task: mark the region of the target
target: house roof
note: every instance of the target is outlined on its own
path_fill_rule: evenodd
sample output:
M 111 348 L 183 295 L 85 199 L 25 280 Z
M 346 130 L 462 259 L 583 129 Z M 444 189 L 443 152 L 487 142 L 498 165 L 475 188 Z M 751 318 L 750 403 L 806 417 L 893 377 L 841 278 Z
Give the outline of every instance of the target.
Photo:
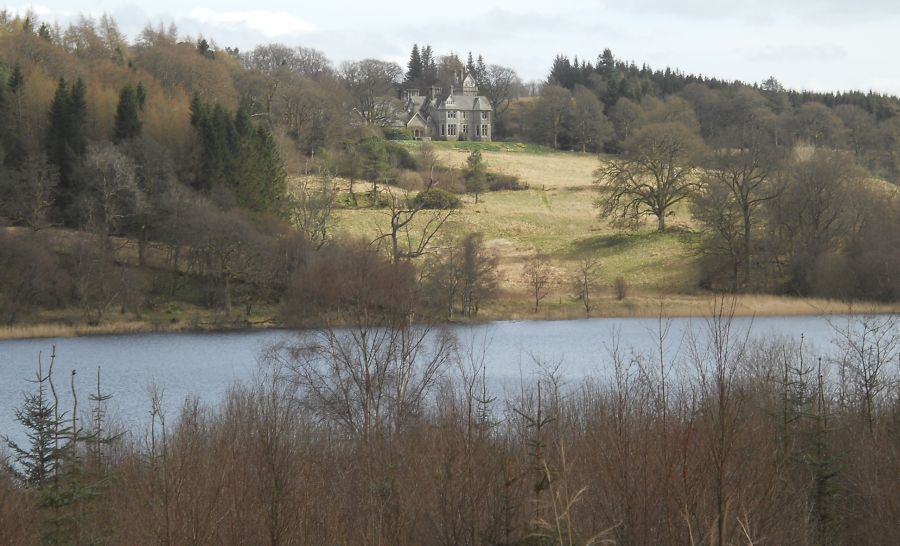
M 488 99 L 483 96 L 471 96 L 454 94 L 449 96 L 443 101 L 438 104 L 437 110 L 466 110 L 491 111 L 492 107 Z
M 406 127 L 409 128 L 415 125 L 423 127 L 427 127 L 427 123 L 423 116 L 417 111 L 406 123 Z M 416 122 L 418 117 L 418 122 Z

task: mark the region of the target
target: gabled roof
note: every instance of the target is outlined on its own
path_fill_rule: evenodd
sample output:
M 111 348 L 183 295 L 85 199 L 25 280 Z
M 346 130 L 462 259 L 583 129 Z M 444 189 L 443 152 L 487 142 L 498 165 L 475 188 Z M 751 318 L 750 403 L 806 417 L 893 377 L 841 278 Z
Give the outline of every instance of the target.
M 416 119 L 417 118 L 422 125 L 427 127 L 427 123 L 425 119 L 419 112 L 415 112 L 415 114 L 407 121 L 406 126 L 408 129 L 411 125 Z
M 468 110 L 491 111 L 492 107 L 488 99 L 483 96 L 470 96 L 453 94 L 455 95 L 448 96 L 445 100 L 440 102 L 436 107 L 439 110 Z

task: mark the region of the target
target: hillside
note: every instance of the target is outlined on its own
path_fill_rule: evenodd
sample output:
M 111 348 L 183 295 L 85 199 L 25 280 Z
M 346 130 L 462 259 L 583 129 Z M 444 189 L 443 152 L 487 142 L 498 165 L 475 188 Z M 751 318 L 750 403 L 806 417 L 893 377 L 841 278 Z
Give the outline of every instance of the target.
M 694 220 L 685 206 L 677 208 L 671 230 L 660 234 L 649 225 L 634 232 L 624 232 L 600 220 L 595 204 L 594 171 L 606 160 L 594 154 L 555 151 L 517 143 L 495 143 L 478 146 L 468 143 L 434 143 L 440 161 L 447 166 L 464 169 L 470 150 L 479 146 L 489 170 L 517 176 L 530 187 L 526 190 L 490 192 L 481 196 L 477 204 L 472 196 L 463 196 L 464 206 L 454 214 L 444 230 L 448 235 L 472 232 L 483 233 L 487 247 L 497 256 L 501 295 L 498 301 L 488 304 L 478 316 L 497 319 L 520 318 L 579 318 L 586 313 L 580 302 L 575 299 L 572 283 L 582 259 L 592 257 L 601 261 L 596 277 L 599 304 L 593 314 L 603 316 L 653 316 L 662 310 L 673 315 L 706 314 L 711 293 L 698 288 L 700 273 L 697 262 L 703 227 Z M 738 314 L 804 314 L 845 311 L 846 303 L 833 299 L 745 295 L 739 297 Z M 375 209 L 344 209 L 339 211 L 335 229 L 372 240 L 382 233 L 389 221 L 387 211 Z M 539 313 L 534 313 L 523 268 L 538 252 L 549 256 L 553 272 L 553 285 Z M 628 284 L 629 296 L 620 301 L 615 297 L 614 282 L 620 276 Z M 898 305 L 858 304 L 863 308 L 881 311 L 898 310 Z M 879 180 L 876 184 L 882 191 L 894 187 Z

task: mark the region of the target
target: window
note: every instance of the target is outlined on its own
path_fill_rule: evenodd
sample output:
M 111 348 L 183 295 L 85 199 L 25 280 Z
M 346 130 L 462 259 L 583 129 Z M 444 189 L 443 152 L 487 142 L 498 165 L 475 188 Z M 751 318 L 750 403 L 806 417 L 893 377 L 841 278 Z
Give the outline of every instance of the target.
M 441 127 L 441 135 L 444 136 L 446 135 L 446 124 L 442 124 Z
M 447 114 L 447 118 L 450 119 L 456 119 L 457 117 L 457 111 L 448 111 Z
M 447 128 L 447 132 L 448 136 L 455 136 L 457 133 L 457 125 L 455 124 L 448 124 Z
M 462 119 L 464 120 L 468 119 L 468 112 L 464 111 L 462 113 Z
M 469 125 L 467 124 L 463 124 L 462 126 L 461 133 L 464 134 L 468 134 L 469 132 Z
M 488 124 L 482 124 L 481 127 L 481 136 L 489 136 Z
M 484 120 L 488 120 L 489 118 L 489 113 L 486 111 L 482 112 L 481 113 L 481 119 Z

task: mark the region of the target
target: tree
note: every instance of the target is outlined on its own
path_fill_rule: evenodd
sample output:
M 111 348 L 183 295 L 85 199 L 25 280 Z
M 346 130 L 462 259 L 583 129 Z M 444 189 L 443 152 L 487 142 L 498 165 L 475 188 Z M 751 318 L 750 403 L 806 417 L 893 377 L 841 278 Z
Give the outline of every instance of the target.
M 461 302 L 461 310 L 464 316 L 473 317 L 478 313 L 482 303 L 492 298 L 496 289 L 496 276 L 497 258 L 488 252 L 484 244 L 483 236 L 479 233 L 470 233 L 463 238 L 461 248 L 461 284 L 460 288 Z
M 317 250 L 322 248 L 329 239 L 334 222 L 334 210 L 337 194 L 337 187 L 328 173 L 322 173 L 315 178 L 315 188 L 311 181 L 305 178 L 301 180 L 299 189 L 288 199 L 289 207 L 288 215 L 292 223 Z
M 341 67 L 341 77 L 352 97 L 355 105 L 354 111 L 365 125 L 386 126 L 393 122 L 402 110 L 402 105 L 396 97 L 396 86 L 400 83 L 403 72 L 399 65 L 374 59 L 367 59 L 362 61 L 346 63 Z
M 21 167 L 26 158 L 27 152 L 23 136 L 25 119 L 24 103 L 25 87 L 25 80 L 21 65 L 17 62 L 14 66 L 11 74 L 6 82 L 9 94 L 6 94 L 6 90 L 0 80 L 0 121 L 4 125 L 0 132 L 0 147 L 3 153 L 3 163 L 8 167 L 13 169 Z
M 523 273 L 523 279 L 527 284 L 530 293 L 534 301 L 534 313 L 538 311 L 541 302 L 549 293 L 553 280 L 553 271 L 549 262 L 549 257 L 544 254 L 538 253 L 526 263 Z
M 120 92 L 118 105 L 115 116 L 113 134 L 113 142 L 118 144 L 124 141 L 132 139 L 140 135 L 142 128 L 139 111 L 143 109 L 145 98 L 143 87 L 140 83 L 135 89 L 132 85 L 128 84 Z
M 513 100 L 517 98 L 521 81 L 514 69 L 496 64 L 492 64 L 482 69 L 476 64 L 476 74 L 479 92 L 487 98 L 493 109 L 493 122 L 492 129 L 495 136 L 501 136 L 507 133 L 507 113 Z
M 55 165 L 59 172 L 59 180 L 55 202 L 58 209 L 64 216 L 68 214 L 70 205 L 77 200 L 83 188 L 76 171 L 79 162 L 86 150 L 86 137 L 84 133 L 84 127 L 86 119 L 86 91 L 84 83 L 80 78 L 70 88 L 61 77 L 51 105 L 49 124 L 46 141 L 46 149 L 48 161 Z M 71 217 L 66 219 L 71 223 Z
M 710 166 L 702 180 L 710 199 L 704 201 L 706 213 L 699 214 L 711 221 L 710 225 L 719 227 L 717 232 L 728 239 L 729 228 L 722 223 L 725 217 L 721 215 L 731 208 L 715 186 L 720 186 L 727 189 L 735 209 L 739 214 L 742 231 L 740 247 L 731 250 L 736 251 L 744 271 L 744 283 L 749 280 L 753 266 L 753 254 L 752 235 L 755 211 L 766 202 L 778 197 L 782 189 L 776 176 L 782 159 L 773 144 L 769 131 L 757 121 L 753 124 L 744 124 L 723 129 L 724 136 L 720 140 L 721 146 L 713 152 Z M 733 283 L 735 289 L 739 283 L 736 268 Z
M 829 256 L 834 256 L 854 229 L 854 192 L 859 191 L 863 173 L 847 153 L 819 149 L 808 159 L 796 161 L 790 165 L 785 174 L 784 189 L 780 198 L 768 201 L 769 225 L 777 259 L 784 262 L 788 273 L 788 290 L 798 294 L 808 294 L 825 278 L 828 271 L 823 262 Z
M 671 207 L 692 195 L 699 186 L 694 173 L 703 153 L 703 142 L 696 133 L 681 123 L 666 122 L 650 124 L 633 133 L 625 143 L 622 157 L 608 162 L 595 171 L 595 187 L 600 195 L 596 203 L 604 217 L 614 214 L 620 215 L 620 221 L 628 226 L 635 226 L 644 215 L 656 216 L 658 232 L 665 231 L 666 217 L 671 214 Z
M 577 300 L 581 301 L 585 309 L 586 315 L 589 318 L 593 309 L 595 308 L 595 303 L 593 299 L 593 294 L 597 286 L 597 276 L 601 264 L 598 258 L 594 257 L 587 257 L 582 259 L 578 262 L 577 269 L 573 279 L 574 295 Z
M 26 226 L 36 231 L 47 226 L 49 222 L 48 214 L 53 206 L 53 196 L 59 180 L 59 175 L 56 167 L 48 163 L 44 154 L 38 156 L 25 158 L 20 167 L 10 172 L 0 180 L 0 214 L 7 217 L 17 224 Z
M 417 86 L 422 80 L 424 73 L 424 67 L 422 58 L 419 51 L 418 45 L 414 43 L 407 66 L 407 70 L 405 75 L 404 84 L 407 88 L 411 88 Z
M 567 131 L 572 120 L 573 101 L 570 91 L 558 85 L 546 85 L 542 91 L 532 113 L 533 130 L 535 138 L 539 141 L 555 148 L 559 148 L 562 141 L 568 137 Z
M 374 242 L 389 241 L 389 248 L 393 263 L 398 264 L 424 255 L 428 249 L 430 243 L 453 213 L 454 209 L 442 209 L 426 210 L 424 201 L 410 199 L 408 195 L 397 195 L 390 192 L 389 230 L 381 232 Z
M 609 118 L 613 125 L 616 138 L 619 144 L 623 143 L 640 124 L 642 112 L 640 106 L 636 103 L 627 98 L 622 97 L 614 104 L 609 113 Z
M 465 175 L 466 185 L 466 190 L 475 195 L 475 202 L 477 205 L 479 194 L 487 190 L 487 173 L 481 153 L 478 149 L 472 151 L 467 159 L 467 170 Z
M 582 152 L 602 150 L 604 145 L 613 137 L 613 129 L 603 112 L 603 105 L 592 91 L 581 85 L 576 85 L 574 92 L 573 129 L 574 144 L 581 147 Z
M 807 102 L 800 107 L 794 116 L 793 125 L 796 136 L 811 146 L 817 147 L 838 145 L 843 139 L 845 129 L 841 120 L 830 108 L 819 102 Z
M 93 229 L 104 238 L 114 234 L 120 234 L 125 226 L 144 207 L 144 196 L 137 184 L 136 168 L 132 160 L 111 144 L 90 145 L 85 159 L 87 186 L 80 200 L 81 216 L 85 225 Z
M 389 158 L 384 140 L 376 136 L 372 136 L 355 143 L 354 148 L 358 151 L 361 161 L 361 176 L 373 183 L 371 204 L 374 207 L 378 205 L 378 187 L 379 183 L 386 182 L 390 169 Z

